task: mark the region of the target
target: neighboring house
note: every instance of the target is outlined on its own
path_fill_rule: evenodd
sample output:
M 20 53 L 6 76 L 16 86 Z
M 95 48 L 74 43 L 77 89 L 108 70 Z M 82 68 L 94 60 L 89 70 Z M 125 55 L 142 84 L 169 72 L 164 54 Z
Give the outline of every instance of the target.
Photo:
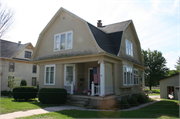
M 97 95 L 103 97 L 110 94 L 116 96 L 123 97 L 127 97 L 141 92 L 140 73 L 143 74 L 145 68 L 143 65 L 140 42 L 136 33 L 132 20 L 117 23 L 105 26 L 104 27 L 99 19 L 98 23 L 98 27 L 96 27 L 63 8 L 61 8 L 50 21 L 41 33 L 37 42 L 36 47 L 32 56 L 31 62 L 38 64 L 40 67 L 40 71 L 39 78 L 40 88 L 63 88 L 67 89 L 68 93 L 72 93 L 71 89 L 78 89 L 78 94 L 83 93 L 83 90 L 92 89 L 92 96 Z
M 160 84 L 160 97 L 163 98 L 167 99 L 172 97 L 174 99 L 178 99 L 179 87 L 180 86 L 179 83 L 180 76 L 179 78 L 179 73 L 175 74 L 165 78 L 159 80 Z
M 0 40 L 1 49 L 1 53 L 0 60 L 1 58 L 0 67 L 0 72 L 1 86 L 1 90 L 8 90 L 7 84 L 8 76 L 9 72 L 13 72 L 15 76 L 13 77 L 19 77 L 26 80 L 27 81 L 27 85 L 32 86 L 36 86 L 37 81 L 39 76 L 39 68 L 37 64 L 30 63 L 29 60 L 30 59 L 34 49 L 33 45 L 31 43 L 23 44 L 21 44 L 20 40 L 18 43 L 12 42 L 5 40 Z

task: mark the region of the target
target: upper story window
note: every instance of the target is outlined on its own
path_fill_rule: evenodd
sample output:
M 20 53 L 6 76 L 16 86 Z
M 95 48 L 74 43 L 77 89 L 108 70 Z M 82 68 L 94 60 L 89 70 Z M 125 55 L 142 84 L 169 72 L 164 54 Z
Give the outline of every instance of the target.
M 10 72 L 14 72 L 14 62 L 10 62 L 9 65 L 9 70 Z
M 132 85 L 133 83 L 133 73 L 132 75 L 133 71 L 132 73 L 132 67 L 124 65 L 123 68 L 123 78 L 124 82 L 123 80 L 125 86 L 126 85 Z
M 37 73 L 37 65 L 33 65 L 32 73 Z
M 72 49 L 73 39 L 73 32 L 72 31 L 68 31 L 68 32 L 57 34 L 54 36 L 54 51 L 58 51 L 63 50 Z
M 126 39 L 126 55 L 129 55 L 133 57 L 133 44 L 129 41 Z
M 25 58 L 31 58 L 31 52 L 27 51 L 25 51 Z

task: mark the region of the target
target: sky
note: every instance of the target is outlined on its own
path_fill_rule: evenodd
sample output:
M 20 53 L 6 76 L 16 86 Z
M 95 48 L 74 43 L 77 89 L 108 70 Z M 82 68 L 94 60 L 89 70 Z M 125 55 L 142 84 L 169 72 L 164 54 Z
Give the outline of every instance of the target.
M 145 50 L 150 49 L 151 51 L 156 50 L 162 53 L 167 62 L 166 66 L 172 70 L 176 68 L 174 66 L 180 56 L 180 0 L 0 0 L 13 10 L 14 14 L 14 22 L 11 29 L 1 38 L 3 39 L 15 42 L 21 41 L 22 45 L 23 44 L 30 42 L 35 46 L 38 39 L 39 35 L 44 28 L 59 9 L 62 7 L 73 13 L 83 19 L 96 26 L 97 24 L 97 20 L 102 20 L 103 25 L 106 25 L 132 19 L 141 44 L 141 48 Z

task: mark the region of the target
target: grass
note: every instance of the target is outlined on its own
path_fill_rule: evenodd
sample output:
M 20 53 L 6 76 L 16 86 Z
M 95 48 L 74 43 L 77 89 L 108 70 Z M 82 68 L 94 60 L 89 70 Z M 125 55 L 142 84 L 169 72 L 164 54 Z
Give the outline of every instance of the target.
M 24 111 L 32 109 L 44 108 L 47 107 L 54 106 L 56 105 L 48 105 L 42 104 L 38 101 L 37 97 L 35 100 L 27 101 L 16 101 L 12 98 L 6 97 L 1 97 L 1 102 L 0 107 L 1 107 L 0 111 L 1 111 L 0 113 L 3 114 L 14 112 L 19 111 Z
M 94 111 L 76 110 L 66 110 L 55 112 L 53 112 L 45 114 L 35 115 L 27 117 L 17 118 L 20 119 L 51 119 L 70 118 L 179 118 L 179 109 L 178 100 L 170 100 L 166 99 L 168 100 L 162 100 L 153 104 L 137 110 L 129 111 Z
M 151 94 L 147 94 L 150 96 L 156 96 L 160 95 L 160 89 L 152 89 L 151 91 L 154 93 Z M 146 91 L 150 91 L 150 90 L 146 90 Z

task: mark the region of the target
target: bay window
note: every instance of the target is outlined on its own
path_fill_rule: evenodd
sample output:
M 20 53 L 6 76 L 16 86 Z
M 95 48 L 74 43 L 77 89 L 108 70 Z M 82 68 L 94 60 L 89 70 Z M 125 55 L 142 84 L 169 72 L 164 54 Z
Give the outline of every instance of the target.
M 138 78 L 139 80 L 138 76 L 139 78 L 138 73 L 138 69 L 134 69 L 134 84 L 139 84 L 139 81 Z
M 132 85 L 133 83 L 133 77 L 132 72 L 133 74 L 132 69 L 132 67 L 124 65 L 123 68 L 123 79 L 124 85 Z

